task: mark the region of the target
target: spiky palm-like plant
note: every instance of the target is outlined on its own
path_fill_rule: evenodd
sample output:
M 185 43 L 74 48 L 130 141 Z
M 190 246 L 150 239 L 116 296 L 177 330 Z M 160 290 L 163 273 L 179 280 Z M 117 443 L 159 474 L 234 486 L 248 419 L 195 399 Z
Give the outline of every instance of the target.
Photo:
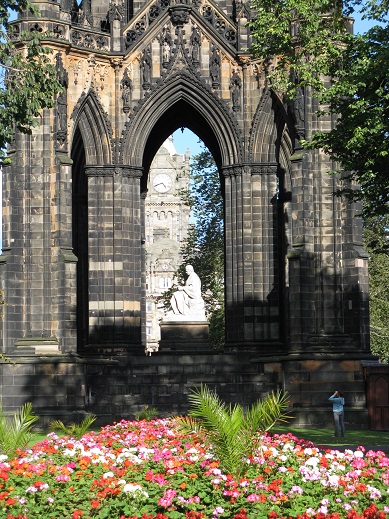
M 135 420 L 139 421 L 143 420 L 148 421 L 150 421 L 156 418 L 158 414 L 158 409 L 155 407 L 150 407 L 146 404 L 141 410 L 135 413 L 134 414 Z
M 86 433 L 97 418 L 95 415 L 89 414 L 78 424 L 74 422 L 69 424 L 65 424 L 60 420 L 55 420 L 50 423 L 49 428 L 53 431 L 62 431 L 66 435 L 71 436 L 76 439 L 79 439 Z
M 0 453 L 6 455 L 10 458 L 14 457 L 15 453 L 18 448 L 23 448 L 29 441 L 31 437 L 31 429 L 34 423 L 38 420 L 38 416 L 35 415 L 32 410 L 32 403 L 26 403 L 10 417 L 6 416 L 0 411 Z
M 221 401 L 219 397 L 204 384 L 193 390 L 189 396 L 191 407 L 188 418 L 179 420 L 180 425 L 197 432 L 201 427 L 211 432 L 211 442 L 215 455 L 220 461 L 221 466 L 226 472 L 230 473 L 235 477 L 239 477 L 244 470 L 248 459 L 255 451 L 258 446 L 259 438 L 258 433 L 268 431 L 279 421 L 287 421 L 288 397 L 285 392 L 278 390 L 267 395 L 263 400 L 259 400 L 246 411 L 239 404 L 229 405 Z

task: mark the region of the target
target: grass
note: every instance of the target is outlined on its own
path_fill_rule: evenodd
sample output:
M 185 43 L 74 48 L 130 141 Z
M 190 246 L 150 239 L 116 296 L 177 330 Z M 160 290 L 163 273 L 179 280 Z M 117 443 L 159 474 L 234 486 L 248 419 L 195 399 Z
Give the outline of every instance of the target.
M 273 433 L 291 433 L 297 437 L 306 439 L 313 442 L 319 446 L 341 446 L 346 445 L 353 446 L 357 446 L 361 445 L 366 446 L 389 446 L 389 431 L 354 430 L 347 430 L 347 423 L 346 425 L 346 434 L 345 438 L 335 438 L 333 429 L 299 428 L 287 426 L 276 426 L 270 431 Z

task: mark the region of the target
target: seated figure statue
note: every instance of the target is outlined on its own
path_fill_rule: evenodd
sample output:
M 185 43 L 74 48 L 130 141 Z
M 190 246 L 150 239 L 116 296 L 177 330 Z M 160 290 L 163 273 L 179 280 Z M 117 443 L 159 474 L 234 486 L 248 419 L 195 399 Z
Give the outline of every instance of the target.
M 178 290 L 174 292 L 170 300 L 172 311 L 167 317 L 176 320 L 206 320 L 204 301 L 201 295 L 201 281 L 198 275 L 195 273 L 192 265 L 186 265 L 186 272 L 188 276 L 184 286 L 178 286 Z

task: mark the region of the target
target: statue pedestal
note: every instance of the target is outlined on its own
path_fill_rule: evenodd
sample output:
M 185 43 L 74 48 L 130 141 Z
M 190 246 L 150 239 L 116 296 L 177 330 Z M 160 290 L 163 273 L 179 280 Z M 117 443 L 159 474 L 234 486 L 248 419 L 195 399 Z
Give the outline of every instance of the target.
M 209 325 L 207 321 L 179 321 L 163 321 L 160 323 L 161 335 L 161 339 L 159 343 L 159 351 L 165 353 L 171 352 L 184 353 L 182 352 L 193 353 L 211 353 L 211 347 L 209 341 Z

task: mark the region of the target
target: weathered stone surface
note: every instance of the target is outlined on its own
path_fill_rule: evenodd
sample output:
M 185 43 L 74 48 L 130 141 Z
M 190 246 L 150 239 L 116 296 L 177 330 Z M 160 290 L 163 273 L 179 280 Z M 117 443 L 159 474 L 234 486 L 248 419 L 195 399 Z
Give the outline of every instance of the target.
M 125 402 L 126 394 L 136 407 L 159 400 L 164 411 L 183 411 L 182 396 L 192 380 L 229 384 L 225 397 L 248 402 L 271 388 L 282 386 L 289 390 L 300 422 L 319 419 L 325 402 L 324 394 L 336 385 L 350 395 L 361 425 L 363 421 L 364 390 L 361 360 L 369 359 L 368 258 L 361 245 L 360 209 L 332 196 L 338 180 L 326 174 L 332 167 L 325 155 L 314 151 L 302 153 L 298 139 L 329 127 L 332 121 L 315 117 L 319 103 L 306 92 L 302 98 L 304 117 L 299 120 L 291 107 L 271 90 L 261 64 L 245 50 L 250 46 L 249 29 L 239 22 L 249 14 L 222 0 L 210 4 L 203 0 L 184 6 L 158 4 L 160 9 L 150 25 L 142 26 L 157 2 L 137 1 L 108 25 L 109 0 L 91 0 L 89 13 L 67 11 L 64 3 L 49 3 L 40 12 L 39 25 L 57 36 L 50 44 L 55 49 L 57 68 L 65 89 L 52 109 L 43 110 L 40 125 L 29 135 L 18 132 L 9 150 L 11 165 L 3 169 L 3 250 L 0 260 L 0 281 L 5 299 L 0 351 L 14 360 L 14 369 L 2 363 L 3 407 L 11 409 L 33 396 L 44 415 L 83 411 L 92 404 L 94 390 L 109 402 L 113 394 L 112 411 L 102 405 L 94 408 L 106 417 L 133 411 Z M 157 150 L 175 128 L 190 127 L 208 145 L 219 169 L 224 199 L 225 221 L 226 351 L 232 354 L 202 362 L 202 355 L 144 357 L 146 282 L 142 206 L 149 184 L 150 165 Z M 13 22 L 21 30 L 30 30 L 31 16 Z M 48 383 L 44 397 L 36 376 Z M 149 401 L 145 396 L 142 379 L 149 389 Z M 127 386 L 135 381 L 136 389 L 131 394 Z
M 200 353 L 209 353 L 211 350 L 211 346 L 209 342 L 209 326 L 208 322 L 192 321 L 162 321 L 160 325 L 161 329 L 161 339 L 159 345 L 159 351 L 165 353 L 168 351 L 174 351 Z

